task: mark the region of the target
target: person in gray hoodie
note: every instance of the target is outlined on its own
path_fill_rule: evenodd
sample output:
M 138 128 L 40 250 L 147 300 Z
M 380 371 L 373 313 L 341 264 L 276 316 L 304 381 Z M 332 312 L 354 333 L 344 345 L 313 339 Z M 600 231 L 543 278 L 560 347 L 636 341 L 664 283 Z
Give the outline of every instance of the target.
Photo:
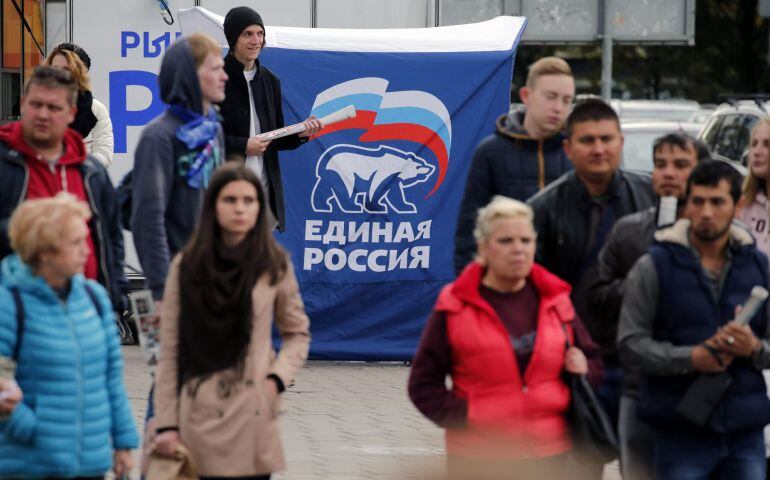
M 173 257 L 189 240 L 197 222 L 205 189 L 214 170 L 224 163 L 224 135 L 214 103 L 221 102 L 225 95 L 224 90 L 227 79 L 219 45 L 214 39 L 203 34 L 197 33 L 176 42 L 167 50 L 162 61 L 159 76 L 161 98 L 170 107 L 146 126 L 142 132 L 135 154 L 134 167 L 131 178 L 131 215 L 130 224 L 136 250 L 149 288 L 155 301 L 155 316 L 144 321 L 158 322 L 163 300 L 165 280 Z M 149 451 L 155 433 L 152 390 L 150 391 L 147 410 L 141 471 L 146 472 Z
M 525 201 L 544 187 L 572 168 L 562 146 L 565 137 L 562 131 L 564 122 L 570 110 L 575 91 L 575 86 L 572 72 L 566 61 L 557 57 L 543 57 L 530 66 L 526 83 L 519 91 L 524 106 L 498 118 L 495 132 L 482 140 L 474 152 L 456 227 L 454 261 L 456 274 L 460 273 L 466 265 L 472 261 L 476 251 L 476 241 L 472 235 L 478 209 L 486 206 L 496 194 L 522 201 Z
M 172 44 L 163 58 L 159 75 L 160 92 L 163 101 L 170 107 L 147 125 L 142 132 L 135 154 L 135 161 L 132 176 L 132 202 L 131 227 L 138 256 L 149 288 L 156 302 L 162 301 L 164 285 L 171 259 L 187 242 L 196 224 L 204 191 L 213 170 L 224 162 L 224 136 L 214 104 L 224 99 L 224 86 L 227 79 L 219 45 L 213 39 L 202 34 L 196 34 Z

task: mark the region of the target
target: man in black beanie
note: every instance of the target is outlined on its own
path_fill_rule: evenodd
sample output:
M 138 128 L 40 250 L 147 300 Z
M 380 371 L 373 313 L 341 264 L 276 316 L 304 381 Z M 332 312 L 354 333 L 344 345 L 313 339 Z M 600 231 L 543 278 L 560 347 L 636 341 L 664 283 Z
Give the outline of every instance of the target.
M 322 126 L 314 116 L 305 120 L 306 129 L 303 133 L 265 142 L 254 137 L 258 134 L 283 127 L 284 121 L 282 109 L 280 81 L 277 76 L 259 62 L 258 57 L 265 43 L 265 29 L 261 16 L 251 8 L 244 6 L 231 9 L 224 19 L 224 31 L 230 49 L 225 58 L 225 70 L 229 78 L 226 84 L 225 101 L 220 105 L 222 114 L 227 156 L 245 158 L 245 164 L 259 176 L 269 200 L 271 210 L 281 231 L 285 230 L 285 212 L 282 181 L 277 152 L 281 150 L 293 150 L 307 141 L 309 137 L 318 132 Z

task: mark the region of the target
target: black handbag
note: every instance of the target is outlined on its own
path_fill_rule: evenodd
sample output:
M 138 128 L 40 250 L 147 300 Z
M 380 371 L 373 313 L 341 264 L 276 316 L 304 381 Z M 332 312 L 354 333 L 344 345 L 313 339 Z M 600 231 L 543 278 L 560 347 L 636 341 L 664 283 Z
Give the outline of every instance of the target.
M 611 421 L 595 394 L 585 375 L 579 375 L 565 372 L 565 380 L 571 392 L 571 401 L 567 416 L 574 448 L 573 456 L 581 462 L 606 463 L 618 457 L 618 441 Z M 567 350 L 571 347 L 566 326 L 562 324 L 565 334 Z

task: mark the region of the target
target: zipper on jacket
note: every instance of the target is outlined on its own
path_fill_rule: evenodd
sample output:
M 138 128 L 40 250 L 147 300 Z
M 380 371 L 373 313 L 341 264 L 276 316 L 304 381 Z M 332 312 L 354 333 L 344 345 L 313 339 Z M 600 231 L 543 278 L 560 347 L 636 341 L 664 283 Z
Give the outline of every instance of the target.
M 75 328 L 75 326 L 68 307 L 65 300 L 62 304 L 65 320 L 67 323 L 73 348 L 75 352 L 76 375 L 77 385 L 78 409 L 76 416 L 76 471 L 80 471 L 81 466 L 82 449 L 83 431 L 82 420 L 84 402 L 83 401 L 83 386 L 82 363 L 82 352 Z
M 17 206 L 19 206 L 25 201 L 28 189 L 29 179 L 30 175 L 29 174 L 29 169 L 25 163 L 21 163 L 24 173 L 24 179 L 21 191 L 21 194 L 17 202 Z
M 105 282 L 105 286 L 112 298 L 112 285 L 109 272 L 105 260 L 107 254 L 106 252 L 104 240 L 104 235 L 101 222 L 102 216 L 97 207 L 93 197 L 89 182 L 94 174 L 90 172 L 86 174 L 84 181 L 84 187 L 88 196 L 92 212 L 96 218 L 94 223 L 97 233 L 97 237 L 100 249 L 97 256 Z
M 538 189 L 541 190 L 545 187 L 545 162 L 543 150 L 543 138 L 538 141 L 538 150 L 537 154 L 538 160 Z

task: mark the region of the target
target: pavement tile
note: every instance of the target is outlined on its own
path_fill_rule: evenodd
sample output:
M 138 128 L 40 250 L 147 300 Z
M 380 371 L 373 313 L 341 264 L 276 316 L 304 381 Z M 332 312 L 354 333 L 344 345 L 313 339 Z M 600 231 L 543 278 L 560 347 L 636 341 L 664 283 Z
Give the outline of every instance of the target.
M 409 369 L 399 362 L 380 363 L 362 362 L 311 362 L 297 374 L 296 384 L 284 393 L 280 418 L 283 443 L 288 470 L 272 476 L 277 480 L 378 480 L 405 479 L 428 480 L 441 478 L 445 460 L 443 431 L 422 416 L 411 404 L 406 393 L 406 387 Z M 124 347 L 126 387 L 137 424 L 143 425 L 147 394 L 151 382 L 149 369 L 145 366 L 138 347 Z M 604 480 L 619 480 L 616 463 L 605 469 Z

